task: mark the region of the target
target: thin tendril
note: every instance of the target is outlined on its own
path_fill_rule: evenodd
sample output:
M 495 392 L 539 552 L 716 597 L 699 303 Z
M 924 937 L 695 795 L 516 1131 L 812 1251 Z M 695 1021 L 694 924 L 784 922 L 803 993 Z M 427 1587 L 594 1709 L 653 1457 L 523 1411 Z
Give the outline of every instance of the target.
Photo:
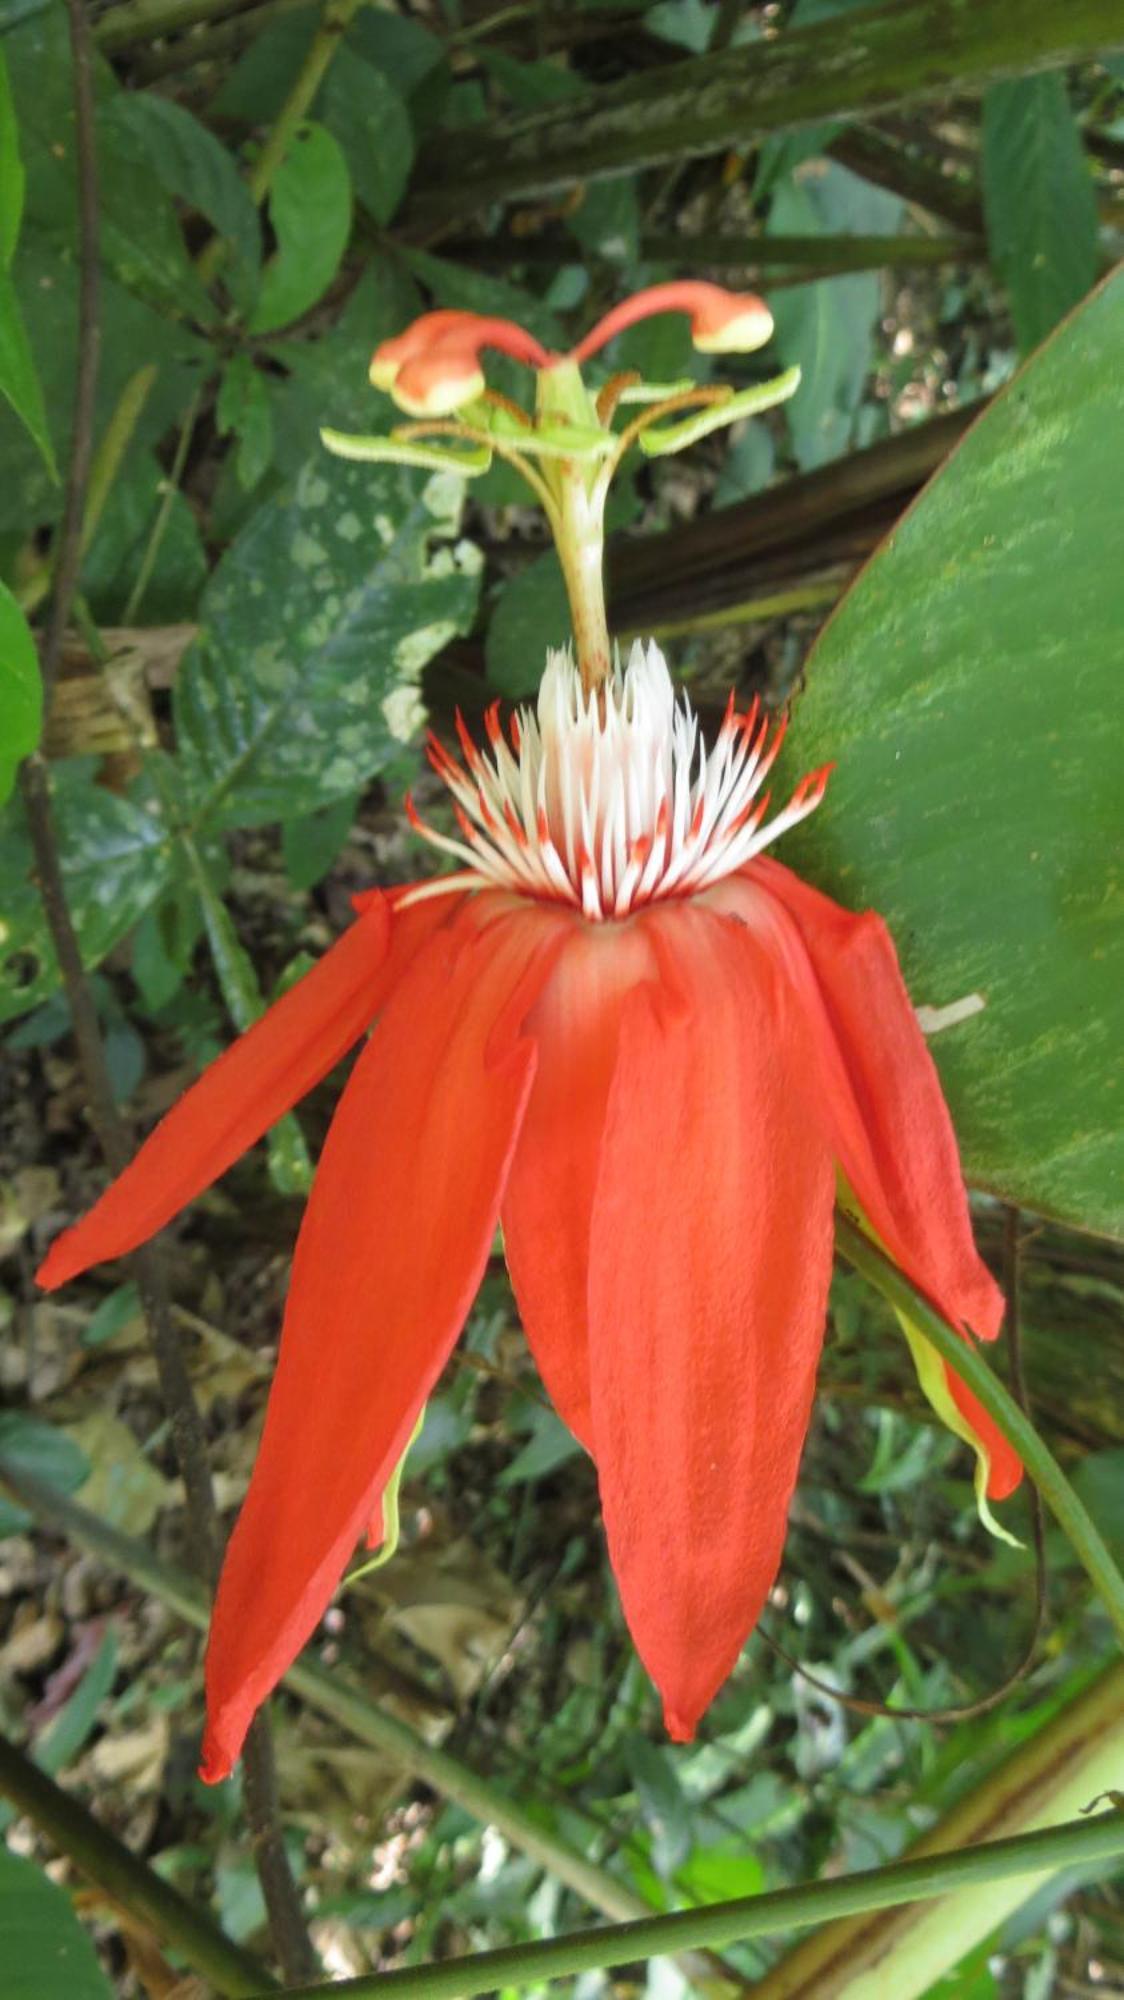
M 1019 1662 L 998 1687 L 974 1702 L 937 1709 L 895 1706 L 847 1695 L 815 1675 L 760 1625 L 756 1631 L 767 1647 L 812 1688 L 847 1710 L 868 1717 L 939 1724 L 972 1720 L 998 1707 L 1031 1670 L 1035 1662 L 1048 1611 L 1047 1575 L 1043 1502 L 1035 1484 L 1028 1482 L 1032 1542 L 1035 1559 L 1035 1614 L 1029 1639 Z M 1021 1250 L 1018 1208 L 1008 1207 L 1005 1213 L 1004 1250 L 1004 1281 L 1011 1394 L 1025 1414 L 1030 1415 L 1022 1352 L 1019 1305 Z

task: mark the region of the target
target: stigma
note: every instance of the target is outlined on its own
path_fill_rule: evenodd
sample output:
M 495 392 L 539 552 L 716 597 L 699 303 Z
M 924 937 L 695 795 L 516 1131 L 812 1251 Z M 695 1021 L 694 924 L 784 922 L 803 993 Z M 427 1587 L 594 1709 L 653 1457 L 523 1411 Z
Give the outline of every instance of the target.
M 764 788 L 784 738 L 785 722 L 772 726 L 757 700 L 740 713 L 731 697 L 714 743 L 708 750 L 686 694 L 676 693 L 665 659 L 656 644 L 635 642 L 624 665 L 617 654 L 610 676 L 587 693 L 570 650 L 550 651 L 535 707 L 519 709 L 504 732 L 497 702 L 486 713 L 487 746 L 478 747 L 457 714 L 460 760 L 431 734 L 428 760 L 451 794 L 460 838 L 429 827 L 406 800 L 413 829 L 460 864 L 456 871 L 409 893 L 407 901 L 472 888 L 498 888 L 574 907 L 592 921 L 620 919 L 657 900 L 696 895 L 735 871 L 820 805 L 831 765 L 805 776 L 784 808 L 769 817 L 771 794 Z

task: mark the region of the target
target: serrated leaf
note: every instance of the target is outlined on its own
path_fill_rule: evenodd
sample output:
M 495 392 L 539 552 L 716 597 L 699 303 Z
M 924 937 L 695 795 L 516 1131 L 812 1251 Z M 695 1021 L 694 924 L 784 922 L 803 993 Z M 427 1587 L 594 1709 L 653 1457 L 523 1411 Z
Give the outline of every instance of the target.
M 322 297 L 338 270 L 351 230 L 351 184 L 345 157 L 336 139 L 323 127 L 310 122 L 301 127 L 272 182 L 269 198 L 269 217 L 279 248 L 265 269 L 258 298 L 247 325 L 253 333 L 269 333 L 296 320 Z
M 51 782 L 65 886 L 84 964 L 94 967 L 166 887 L 170 876 L 170 842 L 158 818 L 127 798 L 119 797 L 92 783 L 89 760 L 76 760 L 51 766 Z M 13 798 L 0 816 L 0 1021 L 15 1018 L 43 1001 L 59 984 L 57 963 L 32 870 L 32 853 L 18 801 Z
M 112 2000 L 111 1987 L 99 1964 L 93 1943 L 77 1919 L 68 1895 L 33 1862 L 16 1855 L 0 1845 L 0 1923 L 6 1992 L 14 1999 L 39 2000 Z
M 181 767 L 195 819 L 226 827 L 284 820 L 361 789 L 374 773 L 398 758 L 422 718 L 417 682 L 423 666 L 448 638 L 471 623 L 477 597 L 479 556 L 471 545 L 456 542 L 464 483 L 446 472 L 426 479 L 394 467 L 350 465 L 322 454 L 300 476 L 294 489 L 263 505 L 219 565 L 204 596 L 202 636 L 176 677 L 175 712 Z
M 260 261 L 261 233 L 257 213 L 235 160 L 215 135 L 179 103 L 151 92 L 133 92 L 116 97 L 102 118 L 111 131 L 127 134 L 143 152 L 155 177 L 163 189 L 203 215 L 226 244 L 242 283 L 254 284 Z
M 1098 223 L 1095 192 L 1062 76 L 1054 72 L 1011 79 L 994 85 L 985 96 L 982 132 L 982 177 L 988 241 L 994 267 L 1008 289 L 1020 351 L 1031 350 L 1090 289 L 1097 271 Z
M 1086 1227 L 1124 1235 L 1124 1130 L 1118 1050 L 1120 993 L 1124 988 L 1124 917 L 1119 880 L 1119 761 L 1114 732 L 1104 721 L 1117 713 L 1124 582 L 1117 529 L 1124 428 L 1119 359 L 1124 347 L 1124 275 L 1115 275 L 1082 306 L 991 405 L 863 573 L 811 653 L 791 735 L 789 769 L 837 760 L 824 807 L 785 841 L 782 856 L 851 908 L 878 907 L 892 927 L 914 1003 L 942 1007 L 976 995 L 983 1003 L 931 1038 L 970 1178 L 1013 1202 Z
M 406 107 L 394 87 L 378 69 L 351 52 L 346 60 L 332 64 L 316 102 L 317 116 L 338 141 L 347 163 L 356 198 L 379 225 L 389 222 L 403 198 L 414 156 L 413 130 Z
M 35 644 L 22 612 L 6 586 L 0 583 L 0 804 L 6 799 L 11 790 L 18 764 L 35 746 L 39 739 L 42 715 L 41 677 Z

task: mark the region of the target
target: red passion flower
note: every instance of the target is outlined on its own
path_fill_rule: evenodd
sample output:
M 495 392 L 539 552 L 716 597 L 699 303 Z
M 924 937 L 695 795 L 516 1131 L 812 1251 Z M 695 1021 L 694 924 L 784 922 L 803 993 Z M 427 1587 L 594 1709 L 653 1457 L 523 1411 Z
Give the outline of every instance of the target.
M 686 1741 L 735 1662 L 775 1579 L 811 1408 L 831 1271 L 836 1176 L 888 1253 L 956 1326 L 991 1340 L 1000 1326 L 1002 1298 L 974 1248 L 952 1126 L 883 921 L 843 910 L 762 851 L 823 798 L 826 772 L 807 777 L 772 820 L 764 787 L 780 734 L 731 706 L 711 749 L 653 645 L 587 692 L 568 653 L 550 657 L 537 703 L 504 729 L 493 710 L 482 749 L 461 728 L 461 760 L 433 741 L 430 758 L 452 794 L 458 837 L 420 827 L 458 866 L 428 884 L 359 897 L 357 919 L 312 970 L 190 1088 L 91 1212 L 55 1243 L 39 1275 L 47 1288 L 141 1243 L 215 1179 L 362 1040 L 321 1157 L 296 1249 L 278 1362 L 253 1478 L 226 1555 L 209 1636 L 204 1776 L 229 1773 L 253 1714 L 313 1632 L 359 1539 L 383 1540 L 383 1496 L 469 1311 L 499 1224 L 526 1335 L 555 1408 L 596 1462 L 610 1557 L 635 1645 L 662 1695 L 669 1734 Z M 946 1370 L 941 1390 L 957 1428 L 975 1441 L 992 1499 L 1017 1485 L 1020 1463 L 965 1387 Z

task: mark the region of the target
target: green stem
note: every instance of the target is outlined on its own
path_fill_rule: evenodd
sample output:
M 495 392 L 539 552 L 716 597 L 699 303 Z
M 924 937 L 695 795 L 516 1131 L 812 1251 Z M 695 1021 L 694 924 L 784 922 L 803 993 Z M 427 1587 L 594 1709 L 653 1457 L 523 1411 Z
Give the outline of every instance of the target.
M 327 0 L 320 26 L 288 96 L 247 178 L 247 188 L 256 206 L 265 202 L 274 178 L 311 109 L 325 75 L 362 0 Z M 207 244 L 196 261 L 196 271 L 204 284 L 209 284 L 217 274 L 225 258 L 227 246 L 223 238 L 216 236 Z
M 560 1938 L 485 1952 L 470 1958 L 298 1989 L 293 2000 L 406 2000 L 464 2000 L 499 1989 L 525 1986 L 706 1946 L 717 1948 L 854 1914 L 942 1896 L 963 1887 L 1025 1875 L 1048 1875 L 1069 1867 L 1088 1867 L 1124 1852 L 1124 1811 L 1114 1810 L 1089 1819 L 953 1852 L 682 1912 L 575 1933 Z
M 609 1872 L 569 1847 L 505 1794 L 374 1703 L 337 1670 L 328 1671 L 306 1653 L 296 1661 L 285 1676 L 285 1686 L 361 1741 L 390 1755 L 407 1771 L 462 1807 L 482 1824 L 492 1824 L 516 1847 L 585 1900 L 593 1908 L 613 1917 L 632 1918 L 648 1913 L 648 1904 Z M 161 1600 L 192 1626 L 205 1631 L 210 1615 L 209 1597 L 189 1573 L 159 1560 L 145 1544 L 121 1533 L 73 1500 L 0 1458 L 0 1487 L 8 1491 L 33 1514 Z
M 836 119 L 853 119 L 892 106 L 943 96 L 960 83 L 981 86 L 1003 77 L 1066 65 L 1124 45 L 1124 14 L 1115 0 L 932 0 L 894 0 L 889 4 L 787 31 L 770 40 L 641 72 L 578 97 L 492 124 L 474 135 L 470 158 L 448 138 L 427 147 L 417 173 L 410 220 L 424 226 L 474 212 L 492 200 L 520 200 L 533 193 L 749 143 L 763 135 Z
M 848 1217 L 836 1212 L 836 1244 L 844 1256 L 897 1309 L 906 1315 L 974 1394 L 1016 1451 L 1087 1573 L 1122 1644 L 1124 1640 L 1124 1580 L 1093 1521 L 1038 1432 L 976 1348 L 955 1331 L 915 1287 Z
M 158 370 L 154 364 L 146 364 L 128 379 L 93 457 L 90 469 L 79 541 L 79 555 L 84 555 L 89 547 L 147 399 L 156 381 Z M 29 614 L 37 608 L 52 586 L 55 563 L 53 558 L 45 563 L 25 587 L 17 593 L 21 608 Z
M 263 201 L 278 169 L 289 149 L 301 124 L 308 115 L 324 77 L 359 6 L 361 0 L 328 0 L 320 26 L 290 93 L 248 178 L 249 193 L 257 205 Z
M 163 1943 L 181 1953 L 192 1969 L 231 2000 L 281 1990 L 255 1958 L 226 1937 L 204 1912 L 194 1906 L 141 1859 L 133 1855 L 119 1839 L 10 1742 L 0 1736 L 0 1791 L 113 1902 L 137 1919 Z
M 123 626 L 128 627 L 134 624 L 140 611 L 171 516 L 171 511 L 181 483 L 196 421 L 202 401 L 203 385 L 199 386 L 192 398 L 181 424 L 172 465 L 165 483 L 160 505 L 142 555 L 141 561 L 121 619 Z

